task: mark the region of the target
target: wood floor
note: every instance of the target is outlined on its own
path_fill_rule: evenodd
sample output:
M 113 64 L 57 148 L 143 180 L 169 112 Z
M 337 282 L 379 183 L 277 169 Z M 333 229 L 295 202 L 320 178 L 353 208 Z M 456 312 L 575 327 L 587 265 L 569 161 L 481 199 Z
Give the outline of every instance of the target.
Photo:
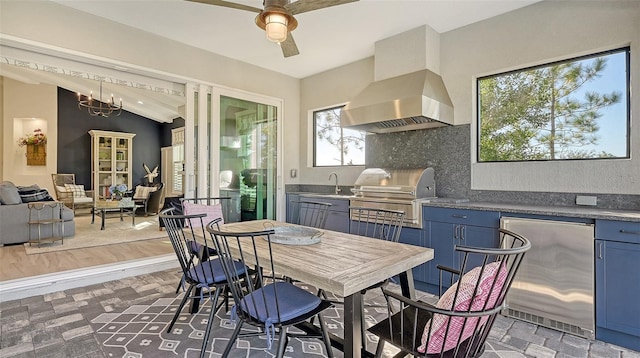
M 168 254 L 173 254 L 173 250 L 168 240 L 146 240 L 135 242 L 78 249 L 39 254 L 27 255 L 23 244 L 0 246 L 0 281 L 4 281 L 69 270 L 145 258 Z

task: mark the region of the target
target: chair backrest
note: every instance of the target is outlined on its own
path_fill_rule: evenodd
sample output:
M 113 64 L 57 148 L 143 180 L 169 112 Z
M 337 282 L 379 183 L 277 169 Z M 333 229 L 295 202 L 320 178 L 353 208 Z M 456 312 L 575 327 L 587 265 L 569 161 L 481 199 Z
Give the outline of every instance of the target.
M 211 220 L 222 215 L 223 219 L 221 223 L 227 222 L 229 215 L 224 215 L 229 213 L 231 209 L 231 197 L 203 197 L 199 198 L 181 198 L 180 200 L 182 207 L 182 212 L 187 214 L 196 213 L 207 213 L 209 219 L 205 221 Z
M 67 190 L 62 190 L 66 184 L 75 184 L 75 174 L 61 174 L 53 173 L 51 175 L 55 193 L 56 193 L 56 198 L 59 200 L 68 196 Z
M 233 310 L 240 319 L 257 325 L 264 324 L 268 317 L 275 324 L 285 321 L 281 316 L 277 302 L 283 300 L 286 293 L 277 291 L 283 283 L 281 278 L 276 277 L 270 239 L 274 232 L 273 230 L 268 230 L 253 232 L 225 232 L 217 230 L 214 225 L 208 225 L 207 230 L 211 235 L 211 239 L 214 243 L 233 298 L 236 305 L 241 305 Z M 256 268 L 256 270 L 248 270 L 238 272 L 235 268 L 240 262 L 250 268 Z M 276 283 L 269 285 L 269 289 L 260 289 L 271 283 Z M 257 254 L 262 251 L 262 255 Z
M 319 202 L 297 201 L 290 201 L 288 209 L 291 209 L 291 212 L 288 212 L 288 222 L 311 227 L 323 229 L 325 226 L 329 211 L 332 204 Z
M 399 239 L 405 215 L 403 211 L 355 207 L 349 207 L 351 221 L 350 226 L 350 233 L 379 239 L 389 241 L 397 242 Z
M 51 174 L 54 185 L 63 186 L 65 185 L 63 184 L 75 184 L 75 174 L 60 174 L 54 173 L 52 174 Z
M 387 320 L 390 332 L 398 331 L 400 326 L 413 328 L 411 332 L 393 334 L 391 339 L 384 339 L 410 353 L 421 356 L 477 357 L 482 354 L 486 340 L 497 316 L 502 309 L 503 303 L 526 252 L 532 247 L 527 239 L 515 233 L 500 229 L 500 246 L 496 248 L 481 248 L 457 246 L 456 250 L 461 253 L 462 258 L 460 270 L 450 270 L 452 274 L 457 277 L 457 282 L 442 295 L 435 306 L 426 306 L 383 289 L 390 306 L 394 305 L 401 308 L 401 313 L 396 314 L 392 320 Z M 482 262 L 480 266 L 471 267 L 471 262 Z M 419 314 L 426 311 L 431 315 Z
M 152 212 L 157 214 L 161 210 L 164 205 L 165 195 L 164 187 L 164 183 L 157 183 L 153 185 L 157 188 L 155 192 L 150 192 L 147 205 L 147 212 Z
M 167 233 L 184 275 L 185 279 L 188 283 L 198 283 L 207 282 L 207 277 L 215 277 L 211 265 L 201 267 L 200 269 L 194 268 L 200 263 L 208 258 L 209 252 L 213 252 L 214 245 L 208 240 L 203 221 L 205 214 L 183 215 L 174 214 L 175 208 L 170 208 L 161 211 L 159 216 L 165 227 Z M 193 225 L 183 228 L 182 223 L 186 220 L 200 222 L 200 226 Z M 215 220 L 210 223 L 213 227 L 217 227 L 218 220 Z

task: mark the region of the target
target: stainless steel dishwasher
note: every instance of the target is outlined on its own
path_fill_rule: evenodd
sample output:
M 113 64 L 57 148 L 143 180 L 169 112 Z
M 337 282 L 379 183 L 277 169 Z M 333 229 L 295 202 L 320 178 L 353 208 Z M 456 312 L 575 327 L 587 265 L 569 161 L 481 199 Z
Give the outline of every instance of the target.
M 532 247 L 527 253 L 506 299 L 508 307 L 503 314 L 558 330 L 592 339 L 595 337 L 594 284 L 594 225 L 592 224 L 506 217 L 501 217 L 501 227 L 522 235 L 530 240 Z

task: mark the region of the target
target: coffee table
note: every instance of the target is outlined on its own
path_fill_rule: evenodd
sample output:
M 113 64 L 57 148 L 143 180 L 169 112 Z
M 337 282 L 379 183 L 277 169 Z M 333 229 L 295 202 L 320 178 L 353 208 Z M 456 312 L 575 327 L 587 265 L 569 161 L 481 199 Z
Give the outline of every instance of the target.
M 91 223 L 94 224 L 96 211 L 100 213 L 101 221 L 101 230 L 105 230 L 105 226 L 106 212 L 120 211 L 120 220 L 123 221 L 123 214 L 126 213 L 132 217 L 132 226 L 135 226 L 135 213 L 138 208 L 142 206 L 136 204 L 131 200 L 109 200 L 99 199 L 94 202 L 94 206 L 92 212 L 92 219 Z

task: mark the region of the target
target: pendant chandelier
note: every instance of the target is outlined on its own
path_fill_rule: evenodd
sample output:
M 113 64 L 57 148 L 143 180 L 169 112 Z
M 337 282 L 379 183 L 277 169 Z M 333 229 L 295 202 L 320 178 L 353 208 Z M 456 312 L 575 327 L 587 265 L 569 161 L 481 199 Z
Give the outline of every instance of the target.
M 89 96 L 83 96 L 78 91 L 78 108 L 81 109 L 86 108 L 88 112 L 91 116 L 95 116 L 108 117 L 115 112 L 116 117 L 120 115 L 122 110 L 122 100 L 121 98 L 118 105 L 115 104 L 113 94 L 104 102 L 102 98 L 102 81 L 100 81 L 100 87 L 99 98 L 95 101 L 91 91 Z

